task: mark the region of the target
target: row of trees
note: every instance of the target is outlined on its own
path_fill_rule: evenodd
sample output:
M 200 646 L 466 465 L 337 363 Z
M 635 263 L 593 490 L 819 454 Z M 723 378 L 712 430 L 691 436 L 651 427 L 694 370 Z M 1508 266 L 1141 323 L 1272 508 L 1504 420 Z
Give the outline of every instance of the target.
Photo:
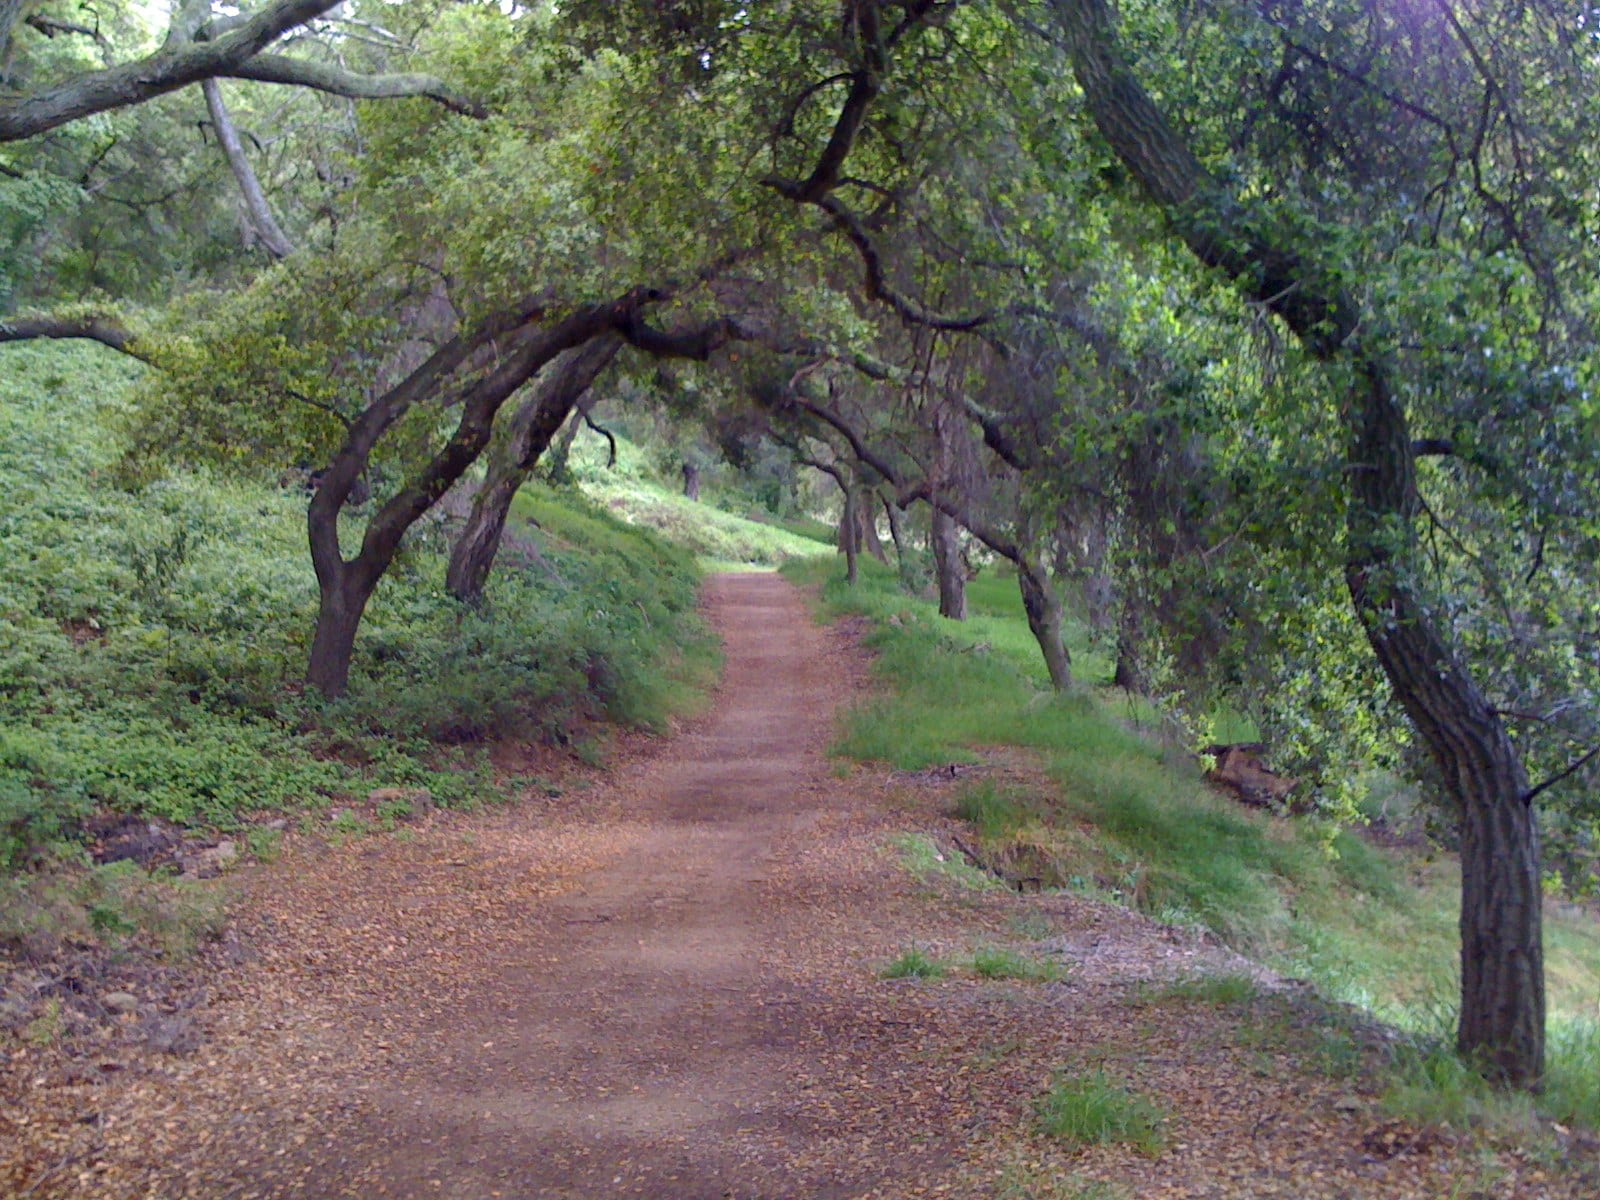
M 1460 828 L 1463 863 L 1461 1047 L 1507 1084 L 1537 1087 L 1543 1064 L 1540 831 L 1572 840 L 1586 821 L 1597 636 L 1585 585 L 1597 551 L 1592 297 L 1596 197 L 1586 86 L 1597 64 L 1593 14 L 1536 0 L 1148 3 L 892 0 L 494 5 L 285 0 L 222 16 L 203 1 L 180 6 L 161 35 L 52 0 L 0 1 L 0 215 L 14 235 L 5 283 L 17 295 L 61 304 L 0 321 L 0 337 L 91 336 L 154 365 L 136 423 L 135 474 L 177 453 L 243 470 L 297 461 L 326 464 L 307 523 L 322 605 L 307 677 L 331 697 L 343 690 L 363 610 L 411 527 L 487 459 L 449 576 L 463 602 L 481 603 L 512 494 L 607 379 L 681 359 L 713 381 L 689 406 L 718 430 L 736 426 L 838 482 L 850 554 L 884 511 L 897 541 L 921 505 L 947 616 L 960 615 L 960 530 L 1015 566 L 1028 619 L 1056 688 L 1075 682 L 1061 627 L 1070 604 L 1116 642 L 1118 684 L 1250 706 L 1311 760 L 1409 762 L 1418 747 Z M 137 190 L 149 224 L 130 242 L 97 236 L 94 269 L 40 272 Z M 159 134 L 188 121 L 201 128 L 165 196 Z M 221 253 L 213 215 L 231 206 L 245 235 Z M 138 316 L 95 293 L 163 300 Z

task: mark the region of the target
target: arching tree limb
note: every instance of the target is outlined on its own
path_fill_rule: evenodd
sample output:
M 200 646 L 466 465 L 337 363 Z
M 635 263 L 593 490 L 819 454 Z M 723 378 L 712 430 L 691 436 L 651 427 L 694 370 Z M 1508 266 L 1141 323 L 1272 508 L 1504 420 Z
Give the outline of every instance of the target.
M 412 97 L 427 98 L 458 114 L 478 119 L 488 117 L 488 108 L 481 103 L 456 91 L 434 76 L 420 73 L 402 73 L 366 75 L 344 69 L 333 64 L 282 55 L 259 54 L 221 73 L 228 77 L 259 82 L 304 87 L 352 99 L 386 99 Z
M 305 26 L 337 6 L 342 0 L 274 0 L 254 12 L 211 18 L 209 0 L 189 0 L 175 11 L 165 43 L 151 55 L 100 70 L 82 72 L 23 96 L 0 99 L 0 143 L 27 139 L 89 115 L 135 105 L 202 80 L 230 76 L 310 87 L 345 95 L 385 98 L 412 95 L 428 97 L 456 112 L 478 117 L 486 115 L 481 105 L 457 94 L 429 75 L 360 76 L 300 59 L 273 55 L 259 62 L 264 50 L 292 30 Z M 4 44 L 21 8 L 15 0 L 0 0 L 0 44 Z
M 0 343 L 36 339 L 82 339 L 96 341 L 122 353 L 146 362 L 151 361 L 138 345 L 135 336 L 114 318 L 96 315 L 80 317 L 59 317 L 41 315 L 16 317 L 0 320 Z

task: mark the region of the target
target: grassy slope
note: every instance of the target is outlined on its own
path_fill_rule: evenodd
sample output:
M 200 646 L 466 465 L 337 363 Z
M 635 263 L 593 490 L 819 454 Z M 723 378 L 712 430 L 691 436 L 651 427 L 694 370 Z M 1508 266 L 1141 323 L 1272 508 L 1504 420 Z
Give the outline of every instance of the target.
M 571 469 L 582 491 L 622 520 L 654 530 L 697 555 L 706 570 L 746 570 L 775 566 L 791 560 L 832 555 L 834 530 L 828 525 L 802 518 L 781 519 L 731 499 L 726 500 L 708 493 L 698 503 L 665 486 L 652 476 L 642 449 L 625 438 L 618 438 L 618 462 L 607 468 L 599 456 L 603 442 L 587 435 L 575 443 Z
M 542 523 L 537 560 L 497 572 L 487 613 L 465 612 L 443 595 L 444 531 L 431 521 L 418 528 L 375 597 L 359 640 L 350 697 L 329 707 L 298 689 L 317 599 L 305 546 L 303 492 L 183 470 L 135 492 L 115 485 L 120 400 L 136 376 L 124 360 L 96 347 L 58 344 L 5 347 L 0 353 L 0 693 L 0 870 L 24 863 L 73 832 L 94 807 L 228 829 L 261 808 L 329 807 L 378 786 L 427 785 L 440 802 L 469 801 L 494 791 L 481 746 L 499 736 L 557 736 L 574 721 L 600 718 L 650 726 L 684 703 L 713 656 L 695 611 L 698 572 L 691 556 L 646 531 L 630 528 L 571 492 L 532 500 Z
M 1128 728 L 1126 700 L 1108 692 L 1058 698 L 1049 694 L 1010 579 L 982 578 L 969 596 L 974 618 L 964 624 L 942 621 L 931 604 L 904 596 L 888 572 L 869 568 L 856 590 L 844 587 L 836 568 L 818 561 L 784 568 L 796 580 L 821 585 L 827 610 L 871 617 L 870 640 L 885 687 L 847 721 L 839 752 L 908 769 L 973 757 L 982 746 L 1022 746 L 1038 756 L 1054 784 L 1048 795 L 1008 794 L 978 782 L 957 801 L 959 814 L 974 822 L 989 851 L 1053 885 L 1089 891 L 1133 905 L 1164 921 L 1205 925 L 1247 954 L 1313 981 L 1327 994 L 1368 1007 L 1387 1019 L 1429 1034 L 1447 1029 L 1455 990 L 1457 870 L 1446 857 L 1419 857 L 1378 849 L 1353 834 L 1256 814 L 1219 797 L 1203 784 L 1194 761 L 1164 751 Z M 1592 915 L 1552 905 L 1546 919 L 1552 1042 L 1552 1111 L 1591 1123 L 1600 1120 L 1600 934 Z M 1082 677 L 1104 679 L 1106 668 L 1075 628 L 1074 659 Z

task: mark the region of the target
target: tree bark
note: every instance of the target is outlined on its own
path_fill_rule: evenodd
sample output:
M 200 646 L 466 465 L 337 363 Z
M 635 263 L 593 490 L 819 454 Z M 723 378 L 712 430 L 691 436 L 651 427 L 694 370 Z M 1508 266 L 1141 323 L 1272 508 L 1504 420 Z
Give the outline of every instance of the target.
M 1063 638 L 1063 611 L 1060 598 L 1047 572 L 1030 558 L 1018 563 L 1018 578 L 1028 624 L 1040 648 L 1052 686 L 1058 692 L 1065 692 L 1071 685 L 1070 659 Z
M 294 246 L 277 223 L 224 102 L 220 86 L 215 79 L 205 79 L 201 86 L 213 127 L 242 194 L 250 227 L 256 238 L 273 258 L 281 260 L 293 252 Z
M 376 98 L 423 96 L 474 118 L 488 115 L 480 104 L 454 93 L 438 80 L 423 75 L 361 76 L 329 65 L 261 52 L 289 32 L 311 22 L 336 6 L 341 0 L 276 0 L 253 13 L 210 19 L 209 4 L 176 5 L 171 31 L 163 46 L 146 57 L 99 70 L 83 72 L 34 93 L 0 100 L 0 143 L 30 138 L 86 116 L 138 104 L 203 80 L 231 76 L 307 87 L 347 96 Z
M 20 317 L 0 320 L 0 343 L 36 339 L 79 339 L 96 341 L 114 350 L 145 362 L 150 361 L 137 342 L 135 335 L 114 318 L 98 316 L 63 318 L 46 315 L 33 317 Z
M 208 41 L 191 41 L 171 38 L 158 50 L 144 58 L 102 70 L 81 73 L 61 83 L 18 99 L 0 101 L 0 143 L 24 139 L 92 114 L 137 104 L 204 79 L 214 77 L 256 55 L 290 30 L 306 24 L 336 6 L 341 0 L 277 0 Z
M 949 514 L 935 507 L 932 516 L 930 537 L 938 586 L 940 615 L 948 619 L 962 621 L 967 620 L 966 576 L 960 553 L 959 526 Z
M 864 489 L 858 499 L 856 513 L 859 529 L 859 545 L 881 563 L 887 565 L 888 558 L 886 549 L 879 534 L 876 522 L 876 504 L 870 491 Z
M 1147 694 L 1148 684 L 1142 652 L 1144 631 L 1139 611 L 1131 601 L 1124 600 L 1118 622 L 1113 686 L 1138 695 Z
M 504 334 L 498 366 L 460 393 L 460 416 L 451 439 L 376 512 L 368 523 L 356 558 L 345 560 L 338 544 L 338 517 L 380 436 L 416 402 L 432 397 L 471 353 L 495 337 L 499 323 L 485 326 L 471 336 L 452 339 L 406 379 L 377 400 L 353 423 L 342 448 L 334 457 L 308 509 L 308 533 L 321 602 L 306 680 L 331 700 L 346 690 L 356 628 L 373 592 L 398 551 L 405 534 L 461 476 L 487 446 L 498 409 L 519 387 L 559 354 L 605 330 L 616 317 L 611 304 L 581 310 L 545 329 L 528 321 Z
M 1388 364 L 1360 340 L 1359 308 L 1334 273 L 1316 263 L 1313 248 L 1288 244 L 1208 173 L 1145 91 L 1121 54 L 1107 0 L 1051 0 L 1095 125 L 1200 261 L 1228 273 L 1244 293 L 1273 311 L 1315 357 L 1344 371 L 1349 506 L 1346 582 L 1356 614 L 1391 686 L 1438 766 L 1462 821 L 1461 998 L 1457 1047 L 1498 1083 L 1535 1090 L 1543 1079 L 1544 1017 L 1540 865 L 1536 823 L 1524 769 L 1501 719 L 1445 641 L 1414 587 L 1415 516 L 1419 508 L 1412 441 Z
M 523 404 L 514 418 L 502 451 L 491 460 L 484 483 L 474 497 L 471 512 L 453 547 L 447 571 L 447 589 L 464 604 L 479 605 L 501 543 L 514 498 L 524 482 L 531 476 L 544 452 L 600 373 L 608 366 L 620 348 L 621 338 L 603 334 L 581 347 L 568 351 L 541 371 L 534 395 Z
M 642 308 L 672 298 L 674 287 L 635 287 L 614 300 L 577 309 L 562 319 L 548 321 L 544 298 L 537 296 L 482 323 L 475 331 L 451 338 L 405 379 L 373 402 L 350 426 L 345 441 L 327 469 L 308 509 L 308 533 L 321 602 L 308 680 L 331 700 L 346 690 L 353 642 L 343 637 L 347 625 L 359 618 L 411 526 L 433 507 L 482 453 L 490 440 L 496 415 L 507 399 L 560 354 L 611 332 L 653 356 L 704 359 L 744 331 L 726 317 L 683 332 L 660 331 L 644 323 Z M 356 558 L 345 560 L 338 540 L 338 518 L 379 440 L 414 404 L 439 397 L 457 371 L 492 343 L 495 350 L 492 366 L 482 375 L 458 385 L 446 396 L 447 408 L 461 412 L 451 438 L 369 519 Z
M 844 485 L 844 500 L 839 529 L 839 549 L 845 554 L 847 571 L 846 578 L 848 585 L 853 586 L 857 583 L 859 574 L 860 526 L 857 510 L 859 502 L 857 488 L 852 485 Z
M 24 0 L 0 0 L 0 86 L 9 86 L 13 54 L 13 32 L 22 15 Z
M 910 590 L 915 587 L 916 570 L 905 541 L 904 520 L 904 511 L 891 496 L 885 495 L 881 497 L 890 533 L 890 539 L 895 551 L 897 568 L 902 587 Z
M 692 463 L 686 462 L 682 466 L 683 483 L 683 494 L 692 501 L 698 502 L 700 495 L 700 469 Z

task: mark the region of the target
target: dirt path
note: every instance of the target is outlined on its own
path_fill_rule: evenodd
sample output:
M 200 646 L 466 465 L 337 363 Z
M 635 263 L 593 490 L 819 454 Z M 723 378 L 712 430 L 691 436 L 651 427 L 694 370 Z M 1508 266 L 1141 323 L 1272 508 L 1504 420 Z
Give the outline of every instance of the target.
M 403 834 L 353 840 L 243 874 L 239 925 L 179 1012 L 127 1018 L 98 1045 L 67 1050 L 15 1049 L 0 1080 L 0 1195 L 220 1200 L 224 1197 L 707 1198 L 990 1196 L 1021 1200 L 1140 1197 L 1579 1197 L 1515 1155 L 1490 1167 L 1467 1146 L 1385 1125 L 1362 1092 L 1359 1052 L 1330 1037 L 1324 1013 L 1287 991 L 1238 1007 L 1170 1001 L 1141 988 L 1149 978 L 1239 966 L 1219 949 L 1109 906 L 1063 895 L 1025 896 L 906 870 L 893 840 L 909 830 L 949 838 L 948 794 L 937 782 L 835 770 L 825 754 L 837 705 L 861 693 L 863 660 L 844 634 L 812 625 L 799 595 L 775 575 L 719 576 L 708 585 L 709 613 L 726 643 L 727 674 L 708 718 L 603 781 L 480 816 L 441 815 Z M 1111 1076 L 1152 1096 L 1167 1113 L 1167 1152 L 1150 1159 L 1121 1144 L 1079 1150 L 1038 1136 L 1033 1107 L 1058 1070 Z M 968 970 L 939 981 L 881 979 L 882 963 L 912 945 L 953 959 L 982 944 L 1013 946 L 1066 967 L 1065 982 L 989 981 Z M 140 1032 L 192 1022 L 198 1049 L 165 1054 Z
M 826 634 L 812 625 L 797 595 L 772 576 L 744 575 L 714 580 L 708 597 L 726 648 L 727 672 L 713 717 L 617 785 L 616 816 L 631 828 L 618 853 L 549 903 L 535 931 L 502 960 L 496 985 L 464 1011 L 417 1031 L 416 1050 L 353 1133 L 370 1168 L 352 1175 L 319 1164 L 320 1190 L 354 1186 L 366 1194 L 422 1195 L 434 1187 L 451 1196 L 641 1194 L 721 1197 L 748 1174 L 745 1129 L 780 1122 L 804 1005 L 766 966 L 788 913 L 773 899 L 780 849 L 802 839 L 827 810 L 823 756 L 834 706 L 850 687 Z

